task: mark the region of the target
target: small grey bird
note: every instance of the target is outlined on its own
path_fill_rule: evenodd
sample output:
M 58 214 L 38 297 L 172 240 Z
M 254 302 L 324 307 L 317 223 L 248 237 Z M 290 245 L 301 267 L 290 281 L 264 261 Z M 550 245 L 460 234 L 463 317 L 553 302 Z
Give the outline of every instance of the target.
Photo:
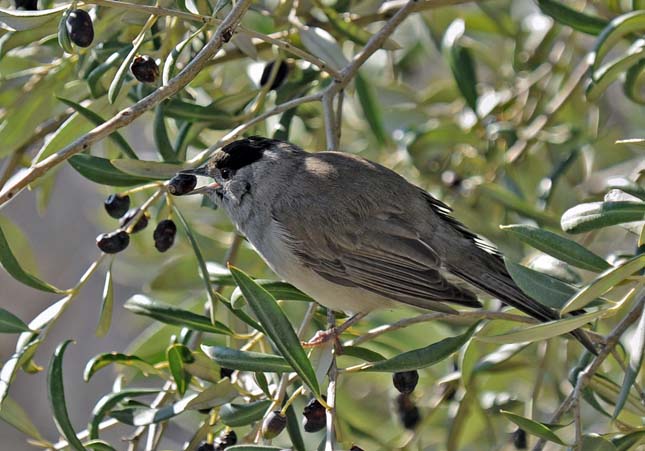
M 378 164 L 353 155 L 337 152 L 310 153 L 288 142 L 254 136 L 233 142 L 218 150 L 204 166 L 181 173 L 211 177 L 215 182 L 194 190 L 191 194 L 204 193 L 224 209 L 239 231 L 246 237 L 276 274 L 330 309 L 354 314 L 353 318 L 335 330 L 336 334 L 374 309 L 394 307 L 397 302 L 438 312 L 457 313 L 448 303 L 469 307 L 482 307 L 475 293 L 486 293 L 543 322 L 559 318 L 558 313 L 525 295 L 508 274 L 500 254 L 452 217 L 448 206 L 394 172 Z M 582 330 L 571 332 L 590 352 L 597 353 L 592 342 Z M 322 334 L 313 339 L 315 344 L 324 341 L 329 335 Z

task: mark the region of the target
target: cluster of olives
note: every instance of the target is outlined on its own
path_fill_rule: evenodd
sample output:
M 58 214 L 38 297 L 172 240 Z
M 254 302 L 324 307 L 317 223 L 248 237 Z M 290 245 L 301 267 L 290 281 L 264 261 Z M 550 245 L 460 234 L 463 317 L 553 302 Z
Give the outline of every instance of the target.
M 130 209 L 130 196 L 116 193 L 107 197 L 104 203 L 105 210 L 112 217 L 120 220 L 120 228 L 115 231 L 99 235 L 96 239 L 97 245 L 101 251 L 111 254 L 121 252 L 129 245 L 131 233 L 136 233 L 147 227 L 150 215 L 147 211 L 141 212 L 139 208 Z M 161 252 L 166 251 L 173 245 L 177 229 L 175 223 L 170 219 L 164 219 L 158 223 L 153 233 L 154 244 L 156 249 Z M 132 222 L 138 217 L 135 224 Z
M 225 430 L 217 437 L 213 443 L 203 442 L 200 445 L 197 449 L 197 451 L 221 451 L 225 450 L 230 447 L 234 446 L 237 442 L 237 434 L 232 430 Z
M 398 372 L 394 373 L 392 378 L 394 387 L 400 392 L 396 399 L 396 406 L 398 415 L 401 422 L 406 429 L 414 429 L 420 420 L 420 412 L 414 401 L 410 396 L 416 387 L 419 379 L 419 374 L 415 369 L 410 371 Z
M 322 430 L 326 427 L 326 409 L 317 399 L 313 398 L 306 405 L 303 410 L 303 425 L 305 432 L 312 433 Z M 272 439 L 281 433 L 286 426 L 287 422 L 286 416 L 278 410 L 272 412 L 266 417 L 262 426 L 262 434 L 265 439 Z

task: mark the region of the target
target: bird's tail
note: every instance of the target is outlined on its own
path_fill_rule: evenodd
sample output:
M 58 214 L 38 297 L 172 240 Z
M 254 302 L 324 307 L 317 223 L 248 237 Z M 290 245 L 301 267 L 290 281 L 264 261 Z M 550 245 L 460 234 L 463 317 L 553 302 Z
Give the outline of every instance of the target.
M 527 295 L 515 284 L 500 258 L 494 269 L 488 265 L 487 270 L 480 273 L 476 277 L 463 271 L 458 268 L 451 268 L 452 272 L 465 280 L 474 286 L 488 293 L 497 298 L 502 302 L 519 310 L 541 321 L 550 321 L 560 319 L 558 312 L 536 301 Z M 593 343 L 586 333 L 581 329 L 576 329 L 570 333 L 590 352 L 597 356 L 598 352 Z M 490 263 L 488 257 L 486 263 Z

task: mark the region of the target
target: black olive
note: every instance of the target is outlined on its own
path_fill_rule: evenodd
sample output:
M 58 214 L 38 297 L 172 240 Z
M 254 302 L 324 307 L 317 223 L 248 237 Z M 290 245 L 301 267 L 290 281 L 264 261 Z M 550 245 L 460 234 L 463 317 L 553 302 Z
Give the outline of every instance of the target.
M 288 66 L 286 62 L 282 60 L 279 65 L 273 82 L 270 87 L 270 90 L 277 90 L 282 84 L 286 78 L 288 74 Z M 263 88 L 267 84 L 269 80 L 271 75 L 272 69 L 274 67 L 275 61 L 271 61 L 265 65 L 261 77 L 260 84 Z
M 154 83 L 157 79 L 159 75 L 159 67 L 153 58 L 147 55 L 137 55 L 132 62 L 130 66 L 131 72 L 138 81 L 146 83 Z
M 160 252 L 165 252 L 171 247 L 174 242 L 175 237 L 177 229 L 175 224 L 171 219 L 166 219 L 159 222 L 156 227 L 153 233 L 153 237 L 156 249 Z
M 420 413 L 418 408 L 408 394 L 399 394 L 396 399 L 398 416 L 403 425 L 407 429 L 413 429 L 419 422 L 421 418 Z
M 326 410 L 322 404 L 318 400 L 314 398 L 304 407 L 303 412 L 304 419 L 303 424 L 304 430 L 307 432 L 316 432 L 326 427 Z
M 125 228 L 128 224 L 135 217 L 139 210 L 139 208 L 133 208 L 126 213 L 120 220 L 120 224 L 121 228 Z M 144 211 L 144 213 L 137 222 L 134 226 L 130 233 L 135 233 L 140 231 L 144 229 L 148 224 L 148 213 Z
M 116 193 L 118 194 L 112 194 L 107 197 L 104 202 L 104 206 L 106 211 L 111 217 L 116 218 L 120 218 L 127 212 L 130 207 L 130 197 L 127 195 L 123 195 Z
M 124 231 L 114 231 L 116 232 L 105 233 L 97 236 L 96 241 L 97 245 L 101 251 L 112 254 L 120 252 L 126 248 L 129 244 L 130 239 L 128 234 Z
M 192 191 L 195 187 L 197 183 L 197 179 L 194 175 L 184 174 L 176 174 L 170 181 L 168 187 L 169 192 L 174 195 L 183 195 L 188 193 Z
M 363 451 L 363 449 L 356 445 L 352 445 L 352 448 L 351 446 L 350 451 Z
M 38 9 L 37 6 L 37 0 L 15 0 L 15 5 L 16 9 L 25 10 L 29 10 L 34 11 Z
M 66 27 L 70 40 L 79 47 L 88 47 L 92 42 L 94 38 L 94 31 L 92 21 L 90 15 L 85 11 L 81 9 L 77 9 L 70 12 L 66 21 Z
M 397 390 L 401 393 L 408 394 L 412 392 L 415 388 L 417 384 L 419 379 L 419 373 L 415 370 L 410 371 L 398 372 L 393 374 L 393 384 Z
M 273 411 L 266 417 L 263 423 L 262 428 L 262 436 L 266 439 L 272 439 L 279 435 L 283 431 L 286 426 L 287 422 L 286 416 L 279 411 Z
M 217 437 L 214 443 L 218 451 L 223 451 L 229 447 L 234 446 L 237 442 L 237 434 L 232 430 L 225 430 Z
M 528 445 L 527 440 L 526 433 L 523 429 L 519 428 L 517 430 L 513 432 L 512 437 L 513 443 L 516 449 L 520 450 L 527 449 Z
M 215 449 L 214 445 L 206 442 L 202 442 L 197 449 L 197 451 L 215 451 Z

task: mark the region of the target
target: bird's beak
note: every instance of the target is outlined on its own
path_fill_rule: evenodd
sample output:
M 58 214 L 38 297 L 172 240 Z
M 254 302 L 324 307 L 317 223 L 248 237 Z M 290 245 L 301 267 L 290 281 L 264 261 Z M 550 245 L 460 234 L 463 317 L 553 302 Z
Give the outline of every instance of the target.
M 197 188 L 186 194 L 187 195 L 204 194 L 208 194 L 222 187 L 220 184 L 214 181 L 214 182 L 208 184 Z M 178 172 L 178 174 L 194 175 L 196 176 L 211 177 L 208 172 L 206 165 L 205 165 L 192 169 L 183 170 Z

